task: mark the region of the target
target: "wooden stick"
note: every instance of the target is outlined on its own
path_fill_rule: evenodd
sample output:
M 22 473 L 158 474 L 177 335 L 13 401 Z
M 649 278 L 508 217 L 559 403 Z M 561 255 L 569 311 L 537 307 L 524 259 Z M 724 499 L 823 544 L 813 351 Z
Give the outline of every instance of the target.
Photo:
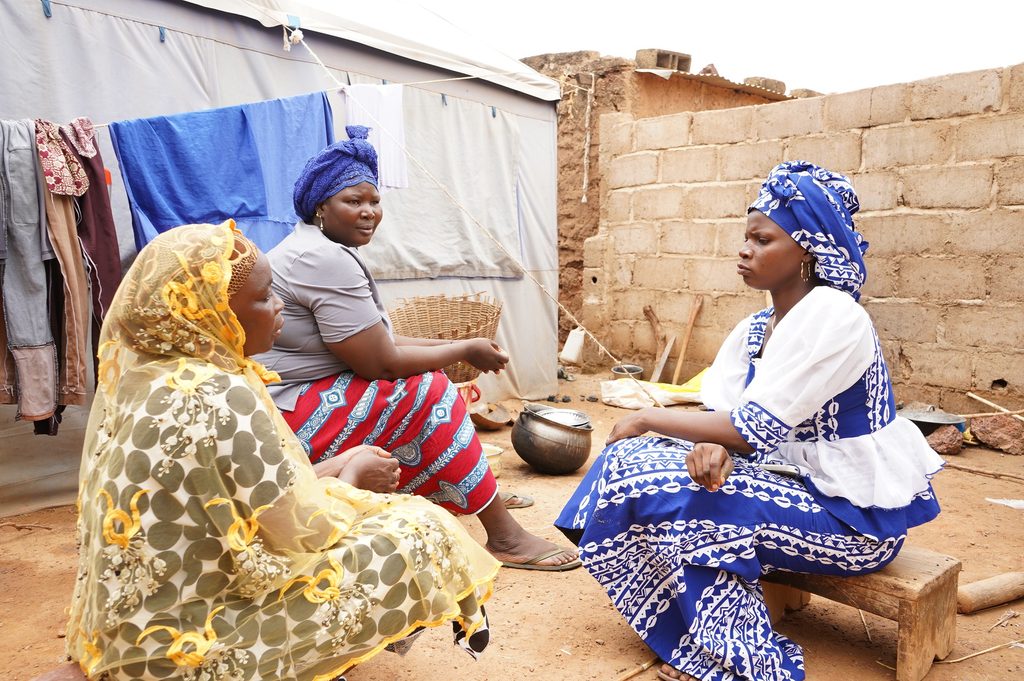
M 690 340 L 697 315 L 701 308 L 703 303 L 703 296 L 698 294 L 693 303 L 688 321 L 682 339 L 679 352 L 674 369 L 672 380 L 673 384 L 678 385 L 682 363 Z
M 947 461 L 945 467 L 994 478 L 1003 479 L 1024 483 L 1024 477 L 1017 476 L 1010 474 L 992 472 L 952 463 Z
M 1019 414 L 1014 414 L 1008 409 L 998 404 L 981 397 L 971 392 L 967 392 L 966 395 L 971 398 L 986 405 L 994 408 L 1005 414 L 1012 414 L 1014 418 L 1024 422 L 1024 417 Z
M 1011 646 L 1017 643 L 1024 642 L 1024 638 L 1022 638 L 1002 644 L 991 647 L 981 651 L 952 660 L 936 660 L 934 664 L 949 664 L 958 663 L 1002 648 Z
M 1009 572 L 959 586 L 957 593 L 957 612 L 964 614 L 969 614 L 984 609 L 1008 603 L 1024 596 L 1024 572 Z
M 1024 414 L 1024 409 L 1019 409 L 1021 410 L 987 412 L 967 414 L 960 414 L 959 416 L 963 418 L 972 418 L 985 417 L 997 415 L 1013 415 Z
M 676 334 L 669 334 L 666 339 L 660 355 L 652 371 L 649 381 L 653 383 L 659 382 L 669 356 L 676 340 Z
M 1013 610 L 1009 610 L 1000 617 L 987 631 L 990 632 L 997 627 L 1001 626 L 1005 626 L 1009 620 L 1019 616 L 1019 613 Z
M 10 527 L 19 530 L 24 530 L 39 529 L 52 530 L 53 528 L 48 526 L 36 524 L 19 524 L 6 522 L 4 523 L 0 523 L 0 527 Z
M 869 643 L 873 643 L 869 628 L 865 618 L 863 610 L 858 609 L 858 612 L 862 621 L 868 641 Z
M 626 681 L 645 671 L 655 665 L 660 659 L 657 655 L 656 655 L 636 669 L 626 672 L 617 678 L 616 681 Z

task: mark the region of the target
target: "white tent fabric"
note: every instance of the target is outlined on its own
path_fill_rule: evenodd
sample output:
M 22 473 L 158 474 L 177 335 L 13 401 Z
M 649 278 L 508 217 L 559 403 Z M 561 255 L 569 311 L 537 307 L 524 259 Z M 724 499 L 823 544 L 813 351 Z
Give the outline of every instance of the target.
M 52 17 L 45 18 L 40 3 L 0 0 L 0 119 L 41 118 L 63 122 L 84 114 L 97 123 L 185 112 L 331 89 L 333 81 L 301 46 L 282 51 L 282 32 L 267 29 L 239 8 L 268 3 L 147 0 L 52 0 Z M 407 83 L 405 112 L 410 131 L 426 130 L 437 139 L 410 142 L 414 153 L 447 184 L 457 200 L 493 231 L 502 243 L 553 295 L 557 295 L 556 184 L 556 111 L 549 95 L 525 94 L 521 81 L 515 88 L 499 72 L 486 79 L 447 81 L 454 73 L 437 68 L 434 61 L 413 61 L 413 51 L 387 53 L 369 38 L 355 43 L 329 36 L 357 30 L 360 25 L 339 21 L 335 32 L 310 21 L 327 22 L 326 13 L 301 18 L 306 40 L 339 82 Z M 383 273 L 418 278 L 380 281 L 386 305 L 413 296 L 484 291 L 505 303 L 497 339 L 511 352 L 512 366 L 499 377 L 485 376 L 478 382 L 487 401 L 514 396 L 533 398 L 553 392 L 556 384 L 557 307 L 506 255 L 473 227 L 460 208 L 419 186 L 389 192 L 378 252 L 367 249 L 368 260 L 384 269 L 407 257 L 417 264 L 413 271 Z M 14 421 L 15 409 L 0 408 L 0 516 L 73 500 L 85 409 L 70 407 L 58 437 L 33 436 L 31 424 Z M 426 259 L 422 245 L 402 250 L 393 239 L 407 230 L 415 242 L 435 239 L 442 222 L 464 231 L 464 240 L 443 243 L 453 254 L 485 249 L 492 266 L 482 273 L 453 260 Z M 99 146 L 113 179 L 111 196 L 125 263 L 135 256 L 127 200 L 107 131 L 100 127 Z M 450 123 L 430 118 L 447 113 L 450 119 L 473 118 L 475 129 L 500 138 L 485 148 L 501 148 L 501 160 L 473 158 L 482 148 L 442 138 L 453 133 Z M 338 139 L 343 136 L 345 107 L 339 95 L 331 94 Z M 410 190 L 423 193 L 422 203 L 397 198 Z M 360 22 L 368 22 L 363 6 L 359 6 Z M 413 185 L 421 180 L 410 167 Z M 439 54 L 451 54 L 451 42 Z
M 331 0 L 187 0 L 194 4 L 255 19 L 267 26 L 291 25 L 359 43 L 389 53 L 458 73 L 474 76 L 539 99 L 554 101 L 560 99 L 560 89 L 556 82 L 534 71 L 518 60 L 495 51 L 482 36 L 470 34 L 417 4 L 398 0 L 377 0 L 361 4 L 343 3 Z

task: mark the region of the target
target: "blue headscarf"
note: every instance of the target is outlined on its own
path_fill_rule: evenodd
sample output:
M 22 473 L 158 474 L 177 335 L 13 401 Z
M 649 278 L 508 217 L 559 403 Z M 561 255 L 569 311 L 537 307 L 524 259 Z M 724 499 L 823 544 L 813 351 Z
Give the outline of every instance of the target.
M 788 161 L 776 166 L 762 185 L 759 195 L 747 211 L 760 211 L 792 236 L 796 242 L 814 256 L 816 276 L 829 286 L 846 292 L 859 299 L 859 290 L 866 280 L 866 270 L 863 255 L 869 245 L 855 229 L 852 215 L 859 210 L 859 201 L 849 181 L 846 177 L 805 161 Z
M 309 160 L 296 182 L 293 194 L 293 202 L 296 214 L 306 222 L 311 224 L 318 205 L 345 188 L 366 182 L 378 187 L 378 163 L 376 149 L 366 140 L 370 129 L 360 125 L 345 126 L 349 139 L 337 142 L 327 147 Z

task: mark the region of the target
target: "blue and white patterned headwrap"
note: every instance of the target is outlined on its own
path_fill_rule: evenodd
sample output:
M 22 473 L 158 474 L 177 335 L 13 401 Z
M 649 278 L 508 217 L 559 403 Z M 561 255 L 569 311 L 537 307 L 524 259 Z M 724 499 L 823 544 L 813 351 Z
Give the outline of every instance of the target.
M 376 149 L 367 141 L 369 127 L 353 125 L 345 127 L 349 139 L 337 142 L 327 147 L 309 160 L 296 182 L 293 194 L 293 202 L 296 214 L 306 222 L 311 224 L 318 205 L 343 189 L 366 181 L 378 187 L 378 165 Z
M 849 181 L 846 177 L 805 161 L 788 161 L 776 166 L 762 185 L 759 195 L 747 211 L 760 211 L 792 236 L 796 242 L 814 256 L 816 276 L 829 286 L 850 293 L 855 299 L 859 299 L 859 290 L 866 280 L 866 270 L 863 255 L 869 245 L 856 230 L 851 216 L 859 210 L 859 201 Z

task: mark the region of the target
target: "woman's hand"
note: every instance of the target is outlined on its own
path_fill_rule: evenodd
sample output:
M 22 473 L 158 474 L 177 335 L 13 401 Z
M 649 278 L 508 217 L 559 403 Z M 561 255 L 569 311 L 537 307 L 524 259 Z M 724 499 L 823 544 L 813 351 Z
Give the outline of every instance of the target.
M 465 340 L 465 361 L 483 372 L 499 372 L 508 364 L 509 356 L 496 342 L 483 338 Z
M 613 427 L 606 441 L 606 446 L 619 440 L 642 435 L 650 430 L 646 418 L 648 409 L 646 408 L 635 412 L 619 420 Z
M 359 445 L 334 458 L 346 457 L 347 460 L 336 477 L 358 488 L 377 493 L 391 493 L 397 489 L 400 477 L 400 469 L 399 462 L 391 456 L 389 452 L 378 447 L 367 445 Z
M 732 457 L 726 449 L 721 445 L 704 442 L 694 443 L 692 452 L 686 459 L 687 470 L 691 478 L 710 492 L 715 492 L 721 487 L 734 468 Z

